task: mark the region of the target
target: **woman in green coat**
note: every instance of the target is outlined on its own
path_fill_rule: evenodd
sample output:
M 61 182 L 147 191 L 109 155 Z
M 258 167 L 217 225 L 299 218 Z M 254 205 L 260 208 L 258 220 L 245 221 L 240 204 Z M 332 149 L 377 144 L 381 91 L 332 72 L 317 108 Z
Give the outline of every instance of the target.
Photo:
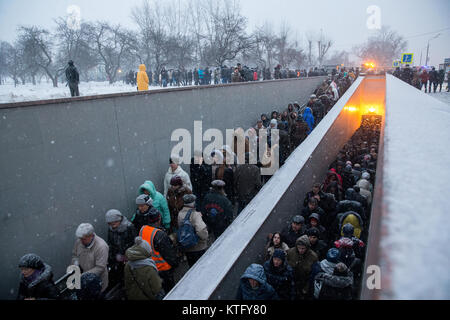
M 155 263 L 151 257 L 152 250 L 149 244 L 140 237 L 135 237 L 135 244 L 127 250 L 125 254 L 128 260 L 127 264 L 125 265 L 124 272 L 125 291 L 128 300 L 161 300 L 165 294 L 162 288 L 162 280 L 158 274 L 157 268 Z

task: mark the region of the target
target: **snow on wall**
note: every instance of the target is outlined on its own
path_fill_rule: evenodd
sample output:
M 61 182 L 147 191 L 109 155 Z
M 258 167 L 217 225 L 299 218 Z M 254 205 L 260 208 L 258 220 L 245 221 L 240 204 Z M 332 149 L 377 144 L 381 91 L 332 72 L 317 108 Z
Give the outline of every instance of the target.
M 382 252 L 389 257 L 386 261 L 381 261 L 381 277 L 384 272 L 389 272 L 390 288 L 382 288 L 381 299 L 450 299 L 450 231 L 450 194 L 448 187 L 450 179 L 450 105 L 442 102 L 422 92 L 392 76 L 387 75 L 386 84 L 386 114 L 384 148 L 384 165 L 383 170 L 384 180 L 383 191 L 387 214 L 381 225 L 388 234 L 381 239 L 380 247 Z

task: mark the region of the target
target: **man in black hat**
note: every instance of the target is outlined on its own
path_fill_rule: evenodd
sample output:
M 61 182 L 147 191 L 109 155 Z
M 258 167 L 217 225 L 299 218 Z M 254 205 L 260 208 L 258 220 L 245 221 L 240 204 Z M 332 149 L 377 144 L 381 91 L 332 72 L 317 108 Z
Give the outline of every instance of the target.
M 233 218 L 233 208 L 231 203 L 226 196 L 224 190 L 225 182 L 221 180 L 214 180 L 211 184 L 211 188 L 204 198 L 201 210 L 204 219 L 208 227 L 213 233 L 216 239 L 220 236 L 231 223 Z
M 79 96 L 79 91 L 78 87 L 79 81 L 79 74 L 76 67 L 75 68 L 74 63 L 71 59 L 70 61 L 69 59 L 68 66 L 65 71 L 66 79 L 68 83 L 72 97 L 75 96 Z
M 301 215 L 297 215 L 292 218 L 292 219 L 290 224 L 285 227 L 281 233 L 281 237 L 283 242 L 284 242 L 291 248 L 295 247 L 296 240 L 305 233 L 306 229 L 305 223 L 305 219 Z

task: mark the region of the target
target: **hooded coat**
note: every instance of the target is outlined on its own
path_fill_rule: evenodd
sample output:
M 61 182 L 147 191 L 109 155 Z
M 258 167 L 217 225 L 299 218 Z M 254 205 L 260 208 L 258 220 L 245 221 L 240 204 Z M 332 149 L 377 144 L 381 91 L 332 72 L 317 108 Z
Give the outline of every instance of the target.
M 170 226 L 171 219 L 167 201 L 163 195 L 157 191 L 152 181 L 146 180 L 139 188 L 139 194 L 144 194 L 144 190 L 148 190 L 149 194 L 153 201 L 153 206 L 161 213 L 163 226 L 168 230 Z
M 316 275 L 315 280 L 321 287 L 317 298 L 320 300 L 352 300 L 353 273 L 347 269 L 343 274 L 339 274 L 339 273 L 335 271 L 331 274 L 326 272 L 320 272 Z
M 251 264 L 246 270 L 240 279 L 240 283 L 236 297 L 237 300 L 278 300 L 279 298 L 275 290 L 267 281 L 263 266 L 256 264 Z M 259 282 L 259 286 L 255 289 L 250 286 L 248 279 L 253 279 Z
M 162 288 L 162 280 L 158 274 L 157 268 L 155 263 L 151 258 L 151 253 L 147 251 L 140 245 L 135 245 L 125 251 L 128 262 L 124 269 L 124 283 L 126 295 L 129 300 L 153 300 L 157 298 L 158 293 L 160 293 Z
M 309 278 L 312 268 L 313 264 L 319 260 L 315 252 L 310 249 L 310 243 L 307 235 L 304 235 L 296 240 L 296 246 L 290 249 L 287 254 L 287 260 L 289 265 L 293 268 L 294 272 L 294 278 L 296 286 L 296 293 L 298 298 L 304 297 L 308 293 L 309 285 Z M 297 248 L 298 245 L 304 245 L 307 249 L 305 253 L 301 255 L 300 254 Z
M 27 279 L 22 274 L 18 292 L 17 300 L 23 300 L 26 298 L 34 298 L 38 300 L 43 299 L 58 299 L 59 292 L 53 281 L 53 275 L 51 266 L 45 263 L 40 260 L 41 268 L 35 270 L 36 275 L 29 276 L 33 279 Z
M 144 64 L 140 64 L 142 65 L 139 65 L 139 71 L 137 75 L 137 81 L 138 91 L 148 90 L 149 80 L 148 76 L 146 72 L 146 67 Z
M 311 108 L 307 107 L 306 107 L 303 113 L 303 120 L 307 123 L 308 127 L 308 130 L 307 134 L 309 135 L 313 129 L 314 127 L 314 116 L 313 116 Z
M 273 258 L 272 258 L 264 263 L 264 268 L 265 274 L 267 278 L 267 282 L 274 288 L 278 295 L 280 299 L 285 300 L 295 300 L 295 284 L 293 274 L 293 270 L 284 258 L 282 265 L 276 268 L 273 263 Z

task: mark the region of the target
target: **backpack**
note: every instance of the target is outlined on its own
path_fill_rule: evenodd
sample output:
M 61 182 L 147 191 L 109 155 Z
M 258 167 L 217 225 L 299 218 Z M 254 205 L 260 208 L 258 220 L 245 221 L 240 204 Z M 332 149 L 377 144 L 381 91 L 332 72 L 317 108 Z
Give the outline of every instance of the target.
M 193 226 L 190 221 L 190 217 L 193 210 L 194 209 L 190 209 L 187 213 L 184 219 L 183 223 L 177 232 L 178 243 L 179 243 L 182 249 L 187 249 L 192 247 L 196 245 L 197 244 L 199 239 L 197 235 Z

